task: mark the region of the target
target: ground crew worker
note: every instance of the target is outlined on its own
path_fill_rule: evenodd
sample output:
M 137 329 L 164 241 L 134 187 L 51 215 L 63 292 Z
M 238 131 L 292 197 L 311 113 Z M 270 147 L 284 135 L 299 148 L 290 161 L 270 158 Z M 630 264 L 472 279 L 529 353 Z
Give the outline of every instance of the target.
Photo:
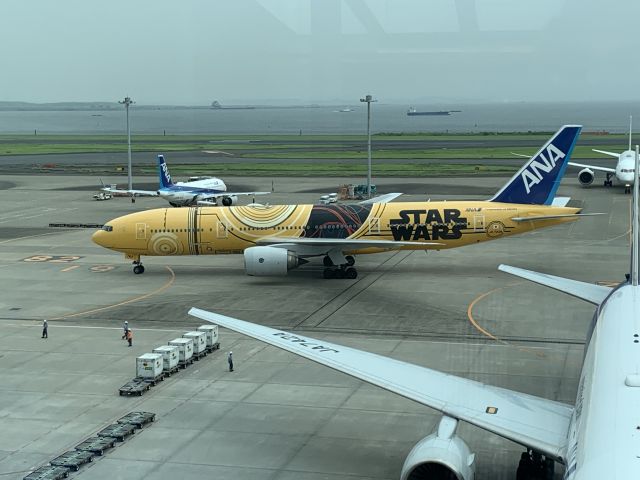
M 228 355 L 228 359 L 229 369 L 230 372 L 233 372 L 234 368 L 233 367 L 233 362 L 232 351 L 230 351 Z
M 132 340 L 133 336 L 132 331 L 131 329 L 127 329 L 126 336 L 126 338 L 128 342 L 128 346 L 131 347 L 132 345 Z
M 123 332 L 122 339 L 126 339 L 127 337 L 127 333 L 129 330 L 128 321 L 125 320 L 124 324 L 123 325 Z
M 46 319 L 44 319 L 43 322 L 42 338 L 48 338 L 48 324 Z

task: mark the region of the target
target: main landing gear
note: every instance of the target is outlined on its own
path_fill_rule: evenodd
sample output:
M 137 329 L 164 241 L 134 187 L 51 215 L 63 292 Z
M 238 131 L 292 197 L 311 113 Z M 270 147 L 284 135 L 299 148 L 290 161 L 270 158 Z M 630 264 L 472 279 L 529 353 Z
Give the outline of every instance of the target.
M 554 470 L 555 464 L 553 460 L 545 457 L 538 453 L 531 450 L 522 453 L 517 471 L 516 478 L 518 480 L 552 480 L 554 477 Z
M 325 267 L 323 273 L 323 277 L 326 279 L 357 279 L 357 270 L 353 266 L 355 263 L 355 258 L 349 255 L 345 257 L 346 263 L 338 266 L 334 265 L 329 256 L 324 256 L 323 263 Z
M 140 274 L 144 273 L 145 269 L 140 260 L 132 262 L 134 266 L 133 269 L 133 273 L 136 274 Z
M 606 180 L 604 180 L 604 186 L 607 187 L 612 187 L 613 184 L 611 178 L 613 175 L 613 174 L 609 172 L 607 173 L 606 174 Z

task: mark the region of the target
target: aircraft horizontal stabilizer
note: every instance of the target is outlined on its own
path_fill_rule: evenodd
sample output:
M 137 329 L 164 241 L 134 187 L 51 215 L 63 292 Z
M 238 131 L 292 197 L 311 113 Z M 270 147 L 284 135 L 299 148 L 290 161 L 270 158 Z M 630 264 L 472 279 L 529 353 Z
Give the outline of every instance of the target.
M 377 203 L 387 203 L 402 195 L 402 193 L 390 193 L 374 197 L 370 199 L 364 200 L 358 203 L 362 205 L 365 205 Z
M 592 216 L 605 215 L 605 213 L 578 213 L 576 214 L 568 214 L 546 215 L 531 216 L 519 217 L 512 217 L 511 220 L 515 222 L 537 221 L 546 220 L 558 219 L 565 218 L 576 218 L 586 216 Z
M 611 292 L 613 289 L 609 287 L 573 280 L 551 275 L 528 270 L 501 264 L 498 268 L 499 270 L 551 288 L 583 300 L 596 305 L 600 305 Z
M 489 385 L 376 354 L 259 325 L 191 307 L 188 313 L 203 320 L 222 326 L 290 352 L 440 411 L 447 415 L 467 422 L 533 449 L 555 459 L 561 460 L 566 447 L 566 436 L 573 408 L 565 404 L 526 394 Z

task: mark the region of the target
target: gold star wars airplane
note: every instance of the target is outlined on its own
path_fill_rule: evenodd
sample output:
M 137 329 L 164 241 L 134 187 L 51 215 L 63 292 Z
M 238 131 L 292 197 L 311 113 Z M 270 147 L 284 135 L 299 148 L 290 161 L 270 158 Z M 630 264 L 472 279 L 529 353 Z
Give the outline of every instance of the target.
M 93 235 L 93 241 L 101 246 L 124 253 L 126 258 L 133 261 L 135 274 L 144 273 L 141 256 L 229 254 L 244 253 L 246 273 L 250 275 L 286 275 L 289 270 L 307 262 L 309 257 L 324 257 L 324 278 L 357 278 L 354 255 L 396 250 L 440 250 L 481 242 L 576 220 L 581 209 L 565 207 L 567 200 L 554 202 L 554 197 L 582 126 L 569 125 L 561 128 L 489 201 L 404 202 L 387 203 L 392 194 L 358 204 L 255 206 L 164 208 L 130 214 L 110 221 Z

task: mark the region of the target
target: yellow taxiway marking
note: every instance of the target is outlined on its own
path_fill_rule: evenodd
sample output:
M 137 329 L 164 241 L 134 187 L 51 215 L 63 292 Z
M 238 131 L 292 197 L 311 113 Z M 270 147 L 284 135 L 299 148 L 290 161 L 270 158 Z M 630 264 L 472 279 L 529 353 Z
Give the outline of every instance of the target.
M 487 337 L 501 344 L 514 347 L 511 343 L 496 336 L 481 326 L 479 324 L 474 317 L 472 312 L 475 305 L 485 298 L 497 292 L 513 286 L 519 285 L 525 282 L 517 282 L 501 287 L 495 288 L 476 297 L 469 305 L 467 310 L 467 314 L 469 321 L 475 329 Z M 546 357 L 544 353 L 537 350 L 526 347 L 515 347 L 520 351 L 531 353 L 539 357 Z
M 51 318 L 48 320 L 61 320 L 80 316 L 103 311 L 111 309 L 132 303 L 145 299 L 158 294 L 169 288 L 174 282 L 176 277 L 174 271 L 168 266 L 164 267 L 170 272 L 171 276 L 169 280 L 164 285 L 153 291 L 118 303 L 97 308 Z

